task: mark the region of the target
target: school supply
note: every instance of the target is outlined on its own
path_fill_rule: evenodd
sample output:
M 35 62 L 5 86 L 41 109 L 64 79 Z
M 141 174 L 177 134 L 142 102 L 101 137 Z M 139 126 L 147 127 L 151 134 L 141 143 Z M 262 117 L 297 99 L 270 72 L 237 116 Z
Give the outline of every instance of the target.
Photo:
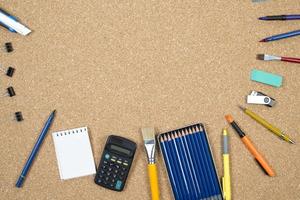
M 56 110 L 54 110 L 50 115 L 47 121 L 46 121 L 45 125 L 40 134 L 35 145 L 34 146 L 31 153 L 26 162 L 20 176 L 19 177 L 16 183 L 16 187 L 20 188 L 22 185 L 25 179 L 28 172 L 31 167 L 36 156 L 40 148 L 42 143 L 44 140 L 53 121 L 55 116 Z
M 19 22 L 18 22 L 17 18 L 11 15 L 2 9 L 0 9 L 0 25 L 4 27 L 10 31 L 11 32 L 16 32 L 24 36 L 29 34 L 32 31 L 29 29 L 25 26 Z
M 253 69 L 251 72 L 251 80 L 254 81 L 262 83 L 276 87 L 280 87 L 282 84 L 283 77 L 279 75 L 266 72 L 261 70 Z
M 283 61 L 287 62 L 296 63 L 300 64 L 300 58 L 284 57 L 277 56 L 264 54 L 258 54 L 257 57 L 258 60 L 271 61 Z
M 285 134 L 278 128 L 271 124 L 267 121 L 249 109 L 245 108 L 241 106 L 238 107 L 242 110 L 242 111 L 253 119 L 260 124 L 266 128 L 274 134 L 276 135 L 283 140 L 288 142 L 292 144 L 296 143 L 289 137 L 289 136 Z
M 11 77 L 12 77 L 15 71 L 15 68 L 11 67 L 9 67 L 5 70 L 1 68 L 3 67 L 0 65 L 0 70 L 5 73 L 6 76 Z
M 7 88 L 6 91 L 5 96 L 7 96 L 12 97 L 16 95 L 16 94 L 13 87 L 11 86 Z
M 267 162 L 263 157 L 257 150 L 252 143 L 246 134 L 244 133 L 233 119 L 234 118 L 230 115 L 226 115 L 225 118 L 227 121 L 232 127 L 240 137 L 242 141 L 246 147 L 253 156 L 257 162 L 261 167 L 268 175 L 272 177 L 275 176 L 275 172 L 273 170 Z
M 280 34 L 265 38 L 259 41 L 260 42 L 269 42 L 279 40 L 288 38 L 293 37 L 300 35 L 300 30 L 296 30 L 296 31 L 287 32 L 287 33 Z
M 222 179 L 223 193 L 224 199 L 227 200 L 231 200 L 231 188 L 230 171 L 230 164 L 229 147 L 229 137 L 228 133 L 227 128 L 224 128 L 223 131 L 223 165 L 224 175 Z
M 5 42 L 5 46 L 7 53 L 13 52 L 13 50 L 14 50 L 11 42 L 7 42 L 6 44 Z
M 150 183 L 151 192 L 152 196 L 152 200 L 160 200 L 158 179 L 157 170 L 155 156 L 155 148 L 156 144 L 155 139 L 155 132 L 154 128 L 142 128 L 142 134 L 144 142 L 145 149 L 147 154 L 148 162 L 148 172 Z
M 95 169 L 95 165 L 87 127 L 78 128 L 56 132 L 52 133 L 52 137 L 54 142 L 55 150 L 58 166 L 60 177 L 63 180 L 95 174 L 96 170 Z
M 279 15 L 267 16 L 257 18 L 260 20 L 265 20 L 269 21 L 276 20 L 300 20 L 300 15 L 298 14 L 294 14 L 296 15 Z
M 223 199 L 221 189 L 212 155 L 204 126 L 201 124 L 195 124 L 190 126 L 160 134 L 157 136 L 167 171 L 174 197 L 177 200 L 187 199 L 194 200 L 201 200 L 208 199 L 221 200 Z
M 255 91 L 251 91 L 251 92 L 247 97 L 247 103 L 250 104 L 257 104 L 264 105 L 269 107 L 273 107 L 276 103 L 275 99 L 261 92 Z
M 94 181 L 97 184 L 103 187 L 116 191 L 121 191 L 123 190 L 132 164 L 136 149 L 136 144 L 132 141 L 122 137 L 113 135 L 110 135 L 107 140 L 103 151 Z
M 15 112 L 15 117 L 18 122 L 25 120 L 24 119 L 22 113 L 23 112 L 17 111 L 19 112 Z

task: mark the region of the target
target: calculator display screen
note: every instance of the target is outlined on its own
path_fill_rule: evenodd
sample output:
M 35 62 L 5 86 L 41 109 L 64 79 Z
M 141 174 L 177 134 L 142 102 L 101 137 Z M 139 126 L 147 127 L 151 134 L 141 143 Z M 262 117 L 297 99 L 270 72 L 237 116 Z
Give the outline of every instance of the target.
M 130 155 L 130 151 L 126 149 L 115 145 L 112 145 L 110 146 L 112 150 L 118 151 L 125 154 Z

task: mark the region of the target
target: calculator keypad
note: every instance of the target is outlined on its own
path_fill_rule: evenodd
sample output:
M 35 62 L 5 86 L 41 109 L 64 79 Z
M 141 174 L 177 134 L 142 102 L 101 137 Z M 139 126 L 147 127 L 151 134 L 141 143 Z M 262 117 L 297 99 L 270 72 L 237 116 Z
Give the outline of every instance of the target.
M 108 153 L 107 152 L 104 156 L 102 161 L 99 166 L 95 179 L 95 183 L 102 186 L 115 190 L 121 191 L 123 189 L 127 176 L 129 169 L 129 160 L 123 157 L 120 157 L 116 155 L 112 155 Z

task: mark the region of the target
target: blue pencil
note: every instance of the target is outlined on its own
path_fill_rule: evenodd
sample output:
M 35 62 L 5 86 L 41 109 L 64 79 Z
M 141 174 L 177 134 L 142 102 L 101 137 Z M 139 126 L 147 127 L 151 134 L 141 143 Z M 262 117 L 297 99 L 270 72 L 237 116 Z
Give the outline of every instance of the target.
M 296 30 L 296 31 L 289 32 L 277 35 L 276 35 L 262 39 L 260 42 L 269 42 L 278 40 L 287 38 L 292 37 L 294 37 L 300 35 L 300 30 Z
M 171 138 L 169 134 L 166 134 L 166 141 L 165 143 L 167 148 L 168 146 L 168 151 L 170 155 L 170 159 L 173 164 L 174 168 L 175 166 L 176 173 L 175 177 L 177 178 L 178 182 L 180 185 L 180 190 L 182 195 L 182 199 L 185 199 L 185 197 L 187 194 L 188 193 L 186 185 L 184 181 L 184 175 L 181 169 L 180 170 L 180 165 L 177 154 L 176 153 L 174 149 L 174 146 Z
M 174 136 L 176 143 L 177 148 L 179 152 L 179 156 L 180 155 L 183 167 L 187 180 L 188 185 L 191 192 L 191 199 L 198 199 L 197 189 L 195 184 L 195 180 L 192 172 L 191 169 L 190 162 L 189 164 L 187 153 L 186 153 L 182 139 L 178 136 L 177 132 L 175 131 L 172 135 Z
M 45 124 L 45 125 L 40 134 L 35 145 L 34 146 L 30 155 L 25 165 L 24 166 L 20 176 L 19 177 L 16 183 L 16 187 L 20 188 L 21 187 L 32 164 L 40 148 L 42 143 L 45 138 L 50 127 L 54 119 L 56 110 L 55 112 L 55 109 L 50 115 L 48 119 Z
M 180 138 L 185 149 L 188 160 L 188 161 L 192 176 L 194 180 L 196 192 L 196 197 L 197 199 L 201 199 L 203 196 L 203 192 L 200 187 L 199 180 L 200 178 L 195 169 L 196 167 L 195 160 L 193 160 L 191 154 L 192 156 L 192 148 L 191 144 L 187 141 L 186 135 L 183 129 L 181 133 L 179 130 L 179 138 Z
M 195 133 L 197 133 L 194 128 L 192 128 L 193 134 L 191 134 L 195 137 L 196 143 L 196 145 L 198 141 L 198 148 L 199 154 L 203 155 L 202 156 L 204 167 L 205 172 L 207 175 L 208 179 L 207 179 L 209 187 L 209 197 L 213 196 L 215 193 L 215 188 L 213 179 L 211 174 L 211 170 L 210 168 L 208 159 L 209 159 L 207 154 L 209 153 L 205 148 L 204 144 L 205 142 L 202 137 L 198 134 Z
M 183 199 L 182 196 L 180 189 L 180 187 L 178 183 L 178 179 L 177 178 L 175 173 L 174 175 L 174 167 L 172 167 L 172 165 L 170 161 L 169 155 L 168 155 L 166 147 L 163 136 L 160 137 L 160 142 L 164 159 L 167 166 L 166 168 L 167 168 L 168 173 L 171 180 L 170 180 L 173 192 L 176 200 L 181 200 Z
M 221 195 L 221 191 L 218 183 L 218 179 L 214 166 L 210 149 L 208 145 L 208 141 L 205 133 L 203 128 L 200 126 L 196 126 L 196 134 L 200 136 L 202 139 L 203 145 L 207 153 L 207 160 L 210 171 L 211 176 L 213 183 L 214 188 L 214 192 L 213 194 L 216 198 L 221 200 L 222 199 Z
M 200 187 L 198 177 L 195 168 L 195 162 L 192 158 L 192 156 L 191 156 L 193 152 L 192 153 L 192 148 L 188 142 L 186 138 L 186 136 L 184 130 L 180 131 L 182 132 L 179 131 L 179 136 L 182 141 L 183 144 L 182 145 L 184 146 L 188 159 L 189 166 L 191 170 L 191 173 L 195 183 L 196 194 L 196 198 L 198 199 L 202 198 L 203 194 L 201 193 L 203 193 Z
M 182 180 L 184 184 L 185 190 L 186 192 L 184 196 L 187 196 L 189 200 L 190 199 L 191 193 L 188 182 L 187 177 L 187 175 L 183 166 L 182 162 L 177 146 L 174 136 L 171 133 L 171 137 L 169 134 L 168 136 L 168 140 L 171 140 L 170 145 L 174 153 L 174 156 L 176 156 L 176 159 L 173 159 L 178 161 L 179 170 L 180 170 L 182 176 Z
M 192 152 L 191 157 L 194 162 L 195 166 L 195 171 L 196 171 L 200 186 L 202 193 L 201 198 L 205 198 L 208 197 L 208 190 L 206 178 L 206 173 L 204 173 L 204 171 L 201 157 L 198 152 L 197 150 L 197 146 L 194 139 L 191 134 L 192 134 L 191 130 L 189 129 L 187 129 L 185 135 L 187 141 L 188 141 L 191 151 Z

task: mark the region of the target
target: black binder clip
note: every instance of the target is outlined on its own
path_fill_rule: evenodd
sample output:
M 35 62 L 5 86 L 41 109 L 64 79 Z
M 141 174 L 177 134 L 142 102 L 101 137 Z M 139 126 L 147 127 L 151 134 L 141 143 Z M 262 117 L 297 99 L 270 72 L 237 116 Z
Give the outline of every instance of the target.
M 12 77 L 15 71 L 15 68 L 11 67 L 8 67 L 7 70 L 2 69 L 0 65 L 0 70 L 6 74 L 7 76 Z
M 8 91 L 5 93 L 5 97 L 6 96 L 12 97 L 16 95 L 16 94 L 13 87 L 9 86 L 11 87 L 8 87 L 6 90 Z
M 11 42 L 7 42 L 6 44 L 5 42 L 5 46 L 6 50 L 8 53 L 13 52 L 13 50 L 14 50 Z
M 15 112 L 15 117 L 18 122 L 25 120 L 24 119 L 22 113 L 23 112 L 18 111 L 20 112 Z
M 252 91 L 247 97 L 247 103 L 250 104 L 259 104 L 264 105 L 269 107 L 273 107 L 276 103 L 275 99 L 261 92 L 256 91 Z

